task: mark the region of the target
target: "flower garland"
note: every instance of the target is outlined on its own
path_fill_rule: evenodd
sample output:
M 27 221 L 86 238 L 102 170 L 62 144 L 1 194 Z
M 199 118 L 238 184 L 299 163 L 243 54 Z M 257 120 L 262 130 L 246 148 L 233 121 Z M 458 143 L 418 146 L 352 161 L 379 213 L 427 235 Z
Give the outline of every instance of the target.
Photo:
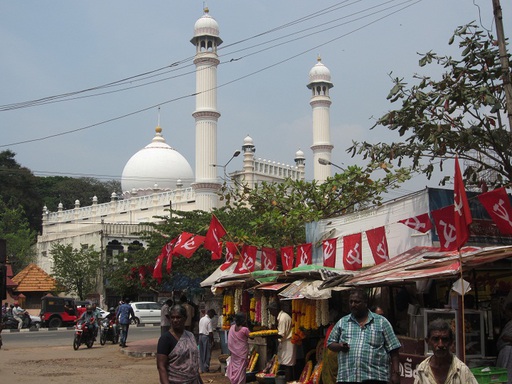
M 235 314 L 240 312 L 242 296 L 242 292 L 243 292 L 241 288 L 236 288 L 234 294 L 234 312 Z
M 268 306 L 268 299 L 265 297 L 267 296 L 262 295 L 261 300 L 261 313 L 260 311 L 261 317 L 261 325 L 264 327 L 268 327 L 269 323 Z
M 253 296 L 250 300 L 249 313 L 249 317 L 251 322 L 254 323 L 256 319 L 256 298 L 254 297 Z

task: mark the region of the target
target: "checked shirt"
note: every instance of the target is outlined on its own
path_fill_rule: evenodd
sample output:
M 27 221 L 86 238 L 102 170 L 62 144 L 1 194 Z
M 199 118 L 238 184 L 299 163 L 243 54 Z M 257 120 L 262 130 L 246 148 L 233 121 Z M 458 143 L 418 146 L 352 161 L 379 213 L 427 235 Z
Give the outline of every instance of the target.
M 349 352 L 338 352 L 338 367 L 337 382 L 362 382 L 366 380 L 389 381 L 389 352 L 402 346 L 394 333 L 391 325 L 386 318 L 368 311 L 368 319 L 362 328 L 351 314 L 343 317 L 336 323 L 328 339 L 327 344 L 345 342 L 349 344 L 350 348 Z

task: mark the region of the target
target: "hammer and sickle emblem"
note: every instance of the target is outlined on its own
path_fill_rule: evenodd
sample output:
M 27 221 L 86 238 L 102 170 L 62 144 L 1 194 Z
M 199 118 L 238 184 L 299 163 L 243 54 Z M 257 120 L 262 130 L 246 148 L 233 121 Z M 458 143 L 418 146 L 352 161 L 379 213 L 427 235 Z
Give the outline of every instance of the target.
M 500 218 L 505 221 L 510 225 L 508 226 L 512 226 L 512 223 L 509 216 L 508 212 L 504 206 L 504 201 L 503 199 L 499 199 L 498 203 L 493 205 L 493 210 L 496 215 Z
M 269 259 L 267 255 L 265 255 L 265 257 L 264 266 L 266 270 L 270 270 L 273 269 L 273 262 Z
M 253 266 L 254 263 L 251 257 L 248 256 L 247 253 L 244 253 L 244 262 L 248 270 L 251 270 Z
M 330 242 L 326 242 L 325 244 L 324 251 L 324 260 L 329 260 L 334 254 L 334 247 Z
M 378 245 L 376 251 L 377 257 L 378 257 L 383 260 L 388 260 L 389 257 L 386 251 L 386 246 L 385 248 L 384 243 L 385 239 L 383 237 L 381 241 Z
M 195 242 L 193 237 L 191 238 L 185 242 L 185 243 L 182 247 L 187 250 L 192 250 L 194 247 Z
M 440 224 L 443 228 L 443 233 L 445 241 L 444 248 L 448 248 L 450 244 L 456 240 L 456 228 L 451 224 L 447 223 L 442 220 L 441 219 Z
M 351 265 L 356 263 L 359 264 L 361 263 L 360 252 L 358 251 L 359 247 L 359 243 L 358 243 L 356 244 L 355 244 L 354 248 L 350 250 L 349 251 L 347 255 L 347 262 Z
M 421 222 L 420 221 L 417 217 L 413 217 L 415 218 L 410 218 L 406 221 L 406 225 L 416 230 L 419 230 L 426 227 L 426 224 Z

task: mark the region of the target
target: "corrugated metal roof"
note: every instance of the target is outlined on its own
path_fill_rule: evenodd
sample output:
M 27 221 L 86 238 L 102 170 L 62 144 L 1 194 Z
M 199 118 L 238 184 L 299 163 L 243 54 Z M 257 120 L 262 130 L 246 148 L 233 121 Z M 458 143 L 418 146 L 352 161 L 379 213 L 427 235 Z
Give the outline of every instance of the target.
M 353 286 L 378 286 L 408 282 L 412 283 L 419 279 L 432 278 L 448 278 L 460 274 L 460 264 L 459 253 L 456 251 L 442 251 L 436 247 L 415 247 L 397 256 L 396 256 L 385 262 L 360 272 L 357 276 L 345 282 L 344 285 Z M 503 247 L 491 247 L 487 248 L 467 247 L 461 249 L 462 271 L 472 269 L 483 264 L 489 263 L 506 258 L 512 257 L 512 246 L 505 246 Z

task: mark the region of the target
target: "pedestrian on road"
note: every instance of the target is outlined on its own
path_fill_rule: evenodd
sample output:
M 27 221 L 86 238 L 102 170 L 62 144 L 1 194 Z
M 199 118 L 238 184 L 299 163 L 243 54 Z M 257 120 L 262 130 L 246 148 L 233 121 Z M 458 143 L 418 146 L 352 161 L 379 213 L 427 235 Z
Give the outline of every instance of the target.
M 126 343 L 128 334 L 129 327 L 131 320 L 135 318 L 133 309 L 130 304 L 130 299 L 126 298 L 123 304 L 119 306 L 116 315 L 118 319 L 119 324 L 121 328 L 120 343 L 120 347 L 126 347 Z
M 169 298 L 165 302 L 161 308 L 161 335 L 162 335 L 169 331 L 170 327 L 170 320 L 168 314 L 169 310 L 172 306 L 173 304 L 173 300 Z
M 194 319 L 195 314 L 195 310 L 193 306 L 189 303 L 187 297 L 183 294 L 180 298 L 180 304 L 186 309 L 187 313 L 187 318 L 185 324 L 185 329 L 191 332 L 193 332 Z
M 453 355 L 451 351 L 454 341 L 454 333 L 449 324 L 444 319 L 438 319 L 431 322 L 428 326 L 426 341 L 433 352 L 433 355 L 425 359 L 417 368 L 417 375 L 414 382 L 416 384 L 435 384 L 439 383 L 450 384 L 476 384 L 478 383 L 471 371 L 463 362 Z
M 198 339 L 200 358 L 200 369 L 201 373 L 209 372 L 210 363 L 211 355 L 211 351 L 213 344 L 213 333 L 212 320 L 216 313 L 215 309 L 209 309 L 206 314 L 206 315 L 201 318 L 199 322 L 199 339 Z
M 246 322 L 246 313 L 237 313 L 234 317 L 235 324 L 231 325 L 228 335 L 228 348 L 230 352 L 230 361 L 227 370 L 227 376 L 229 379 L 231 384 L 246 384 L 246 374 L 248 361 L 249 349 L 248 338 L 249 340 L 249 329 L 245 326 Z
M 198 384 L 204 384 L 199 373 L 199 354 L 195 338 L 193 334 L 185 329 L 185 323 L 187 316 L 187 311 L 182 305 L 173 305 L 166 314 L 169 318 L 171 325 L 169 331 L 159 337 L 157 348 L 157 354 L 156 358 L 160 384 L 173 384 L 177 383 Z
M 354 383 L 385 384 L 389 383 L 400 384 L 399 355 L 398 351 L 401 346 L 389 322 L 385 317 L 371 312 L 368 308 L 368 297 L 365 291 L 361 289 L 353 289 L 349 295 L 349 305 L 351 313 L 341 318 L 334 326 L 329 336 L 327 344 L 329 349 L 338 353 L 338 366 L 337 383 Z
M 274 301 L 268 304 L 268 309 L 271 315 L 277 318 L 278 340 L 279 345 L 278 346 L 277 357 L 280 365 L 280 369 L 283 369 L 285 373 L 286 382 L 294 380 L 294 367 L 296 363 L 297 347 L 291 341 L 293 333 L 292 321 L 290 315 L 280 308 L 279 302 Z

